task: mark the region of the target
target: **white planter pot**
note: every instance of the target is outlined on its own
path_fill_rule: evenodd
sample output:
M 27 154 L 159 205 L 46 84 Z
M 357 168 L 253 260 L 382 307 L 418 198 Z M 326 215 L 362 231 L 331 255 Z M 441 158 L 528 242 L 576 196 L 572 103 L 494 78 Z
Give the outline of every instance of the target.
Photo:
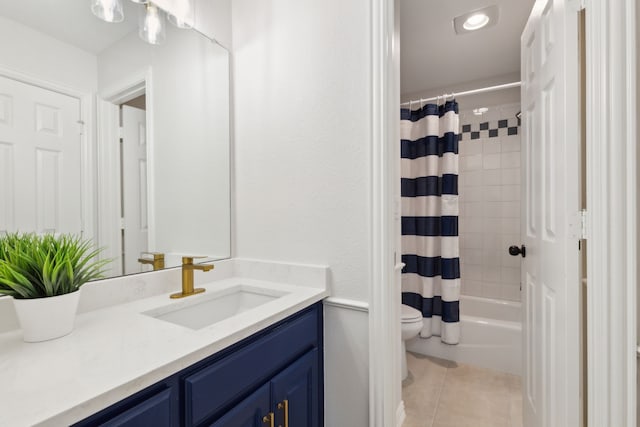
M 79 290 L 72 293 L 51 297 L 31 299 L 14 299 L 14 305 L 23 333 L 23 338 L 25 342 L 37 342 L 49 340 L 61 337 L 68 334 L 73 330 L 75 318 L 79 300 L 80 292 Z

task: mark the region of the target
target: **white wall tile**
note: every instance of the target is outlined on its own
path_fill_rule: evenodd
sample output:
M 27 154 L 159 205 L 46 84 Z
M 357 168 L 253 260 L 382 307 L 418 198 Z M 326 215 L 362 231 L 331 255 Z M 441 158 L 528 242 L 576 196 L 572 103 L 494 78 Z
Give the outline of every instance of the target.
M 473 155 L 477 155 L 482 154 L 483 150 L 483 145 L 477 141 L 479 140 L 465 140 L 459 145 L 460 155 Z
M 483 157 L 482 164 L 483 169 L 487 170 L 488 169 L 499 169 L 501 164 L 501 154 L 487 154 L 482 156 Z
M 503 202 L 486 202 L 484 203 L 483 216 L 486 218 L 501 218 L 502 206 L 501 206 Z
M 501 151 L 501 143 L 499 139 L 500 138 L 489 138 L 484 140 L 482 145 L 483 149 L 482 153 L 485 155 L 490 154 L 500 153 Z
M 483 297 L 499 299 L 502 298 L 503 288 L 502 284 L 494 282 L 483 282 Z
M 482 265 L 482 278 L 483 282 L 490 282 L 497 283 L 501 282 L 501 269 L 497 268 L 494 266 Z
M 489 201 L 502 201 L 502 186 L 488 186 L 484 188 L 484 200 Z
M 459 241 L 460 241 L 460 248 L 478 249 L 482 249 L 483 245 L 483 233 L 475 233 L 469 232 L 467 233 L 461 233 Z
M 521 299 L 521 291 L 519 287 L 511 286 L 503 286 L 503 289 L 502 298 L 506 300 L 516 301 L 520 301 Z
M 512 168 L 510 169 L 501 169 L 500 171 L 501 175 L 501 179 L 500 184 L 505 185 L 520 185 L 521 181 L 521 168 Z
M 503 220 L 499 218 L 483 218 L 483 228 L 480 229 L 485 233 L 491 233 L 498 234 L 503 231 Z
M 502 153 L 501 156 L 501 163 L 502 167 L 507 168 L 519 168 L 520 166 L 520 153 L 518 152 L 510 152 L 506 153 Z
M 463 185 L 469 187 L 477 187 L 482 186 L 483 182 L 483 173 L 486 171 L 467 171 L 459 176 L 464 179 L 463 181 Z
M 501 279 L 499 280 L 503 283 L 512 284 L 517 284 L 519 285 L 521 277 L 520 276 L 521 272 L 520 268 L 505 267 L 501 267 L 500 272 Z
M 516 218 L 504 218 L 500 219 L 501 223 L 501 232 L 511 234 L 517 234 L 520 230 L 520 217 Z
M 511 136 L 501 137 L 501 150 L 503 153 L 512 152 L 521 152 L 521 141 L 519 135 L 509 135 Z
M 481 251 L 482 259 L 482 265 L 490 266 L 496 268 L 500 267 L 502 263 L 501 257 L 501 253 L 496 250 L 488 250 L 486 251 Z
M 508 254 L 508 245 L 520 245 L 520 190 L 521 176 L 520 161 L 521 139 L 520 135 L 507 135 L 507 129 L 499 129 L 499 137 L 487 138 L 487 131 L 481 132 L 481 138 L 476 140 L 467 140 L 461 143 L 460 190 L 460 218 L 461 272 L 461 292 L 466 295 L 473 295 L 491 298 L 499 298 L 516 301 L 520 299 L 519 278 L 521 263 L 521 257 L 513 257 Z M 465 114 L 460 124 L 471 124 L 474 131 L 478 131 L 479 123 L 488 121 L 492 129 L 497 127 L 497 120 L 505 119 L 513 123 L 515 114 L 521 107 L 515 103 L 491 109 L 491 114 L 480 116 Z
M 482 274 L 483 270 L 481 265 L 467 264 L 466 263 L 464 271 L 461 271 L 461 275 L 463 279 L 468 280 L 478 280 L 478 281 L 482 280 Z
M 478 170 L 483 169 L 483 160 L 482 155 L 478 154 L 479 155 L 463 156 L 459 157 L 459 167 L 461 172 L 465 171 Z
M 502 238 L 501 234 L 491 233 L 483 233 L 482 248 L 485 250 L 499 250 L 503 247 Z
M 520 201 L 507 201 L 505 202 L 500 202 L 500 210 L 498 216 L 502 218 L 520 218 L 521 213 L 520 208 Z
M 473 296 L 479 296 L 479 297 L 483 296 L 482 281 L 478 280 L 468 280 L 463 278 L 461 281 L 461 292 L 466 295 Z
M 473 264 L 474 265 L 482 265 L 483 253 L 483 249 L 461 249 L 461 259 L 464 258 L 466 266 Z
M 465 217 L 459 219 L 460 233 L 465 233 L 472 232 L 481 233 L 483 230 L 483 219 L 479 217 Z
M 521 189 L 520 185 L 502 185 L 501 188 L 501 195 L 502 193 L 501 200 L 504 201 L 519 201 L 521 198 Z
M 498 169 L 493 170 L 483 170 L 482 173 L 482 181 L 481 181 L 483 185 L 502 185 L 502 178 L 501 174 L 502 170 Z
M 520 256 L 513 256 L 508 253 L 508 247 L 505 247 L 501 257 L 501 266 L 506 267 L 517 268 L 521 268 L 522 257 Z

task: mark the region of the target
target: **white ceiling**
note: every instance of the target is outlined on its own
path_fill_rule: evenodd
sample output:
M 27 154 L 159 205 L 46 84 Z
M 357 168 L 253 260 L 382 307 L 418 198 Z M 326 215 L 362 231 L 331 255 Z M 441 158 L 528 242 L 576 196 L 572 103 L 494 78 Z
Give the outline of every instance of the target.
M 90 11 L 90 0 L 0 0 L 0 15 L 14 21 L 35 29 L 50 36 L 89 52 L 96 54 L 137 28 L 137 6 L 129 1 L 124 1 L 124 10 L 125 20 L 119 24 L 107 23 L 95 17 Z
M 427 93 L 431 90 L 459 91 L 458 85 L 469 82 L 494 79 L 498 76 L 519 74 L 520 66 L 520 36 L 535 0 L 400 0 L 401 94 Z M 500 16 L 496 26 L 465 34 L 456 35 L 453 25 L 453 17 L 490 5 L 498 5 Z

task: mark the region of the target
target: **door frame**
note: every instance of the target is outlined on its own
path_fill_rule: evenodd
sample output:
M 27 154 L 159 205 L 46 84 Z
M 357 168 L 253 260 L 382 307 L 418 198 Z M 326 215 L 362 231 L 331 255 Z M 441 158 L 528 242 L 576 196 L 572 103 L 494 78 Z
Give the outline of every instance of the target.
M 4 77 L 47 90 L 55 92 L 77 99 L 80 104 L 80 121 L 78 125 L 82 132 L 80 140 L 81 148 L 81 204 L 82 220 L 81 229 L 83 238 L 94 241 L 97 235 L 96 189 L 96 175 L 95 171 L 96 159 L 95 136 L 93 124 L 95 120 L 95 111 L 93 101 L 93 94 L 86 92 L 7 67 L 0 65 L 0 76 Z
M 153 177 L 155 172 L 153 162 L 154 149 L 152 74 L 152 67 L 147 67 L 131 74 L 100 91 L 97 97 L 97 144 L 98 159 L 97 163 L 99 192 L 98 197 L 98 209 L 101 214 L 98 220 L 98 240 L 101 246 L 105 248 L 101 256 L 113 260 L 112 264 L 115 269 L 122 272 L 122 258 L 121 254 L 122 240 L 121 233 L 113 231 L 121 229 L 121 220 L 120 209 L 114 211 L 113 206 L 121 207 L 120 170 L 120 150 L 118 145 L 110 143 L 120 138 L 119 105 L 144 94 L 146 98 L 146 118 L 147 158 L 148 162 L 147 171 L 148 176 L 147 183 L 148 187 L 147 200 L 148 223 L 150 231 L 155 229 L 154 192 L 154 182 Z M 149 233 L 149 247 L 153 247 L 154 239 L 153 233 Z
M 637 218 L 636 93 L 636 83 L 635 0 L 619 0 L 604 2 L 597 0 L 585 0 L 586 20 L 587 94 L 587 127 L 586 131 L 587 161 L 587 359 L 588 381 L 587 385 L 588 425 L 636 426 L 636 354 Z
M 636 425 L 636 357 L 637 219 L 636 173 L 637 169 L 636 131 L 636 87 L 635 0 L 616 0 L 609 2 L 583 0 L 586 11 L 587 91 L 587 204 L 586 227 L 589 249 L 587 256 L 588 281 L 587 316 L 588 425 L 615 425 L 632 427 Z M 370 370 L 369 383 L 370 426 L 400 426 L 404 417 L 401 400 L 398 396 L 401 381 L 399 371 L 399 330 L 392 325 L 399 324 L 397 285 L 394 281 L 395 250 L 399 248 L 393 235 L 396 231 L 393 208 L 398 174 L 393 157 L 398 134 L 399 72 L 394 56 L 394 5 L 392 0 L 371 0 L 371 167 L 371 251 L 369 332 Z M 603 144 L 602 141 L 618 141 L 618 144 Z
M 371 125 L 370 158 L 370 263 L 369 282 L 369 425 L 377 427 L 400 426 L 405 418 L 401 394 L 400 353 L 401 349 L 400 318 L 401 291 L 400 286 L 400 272 L 396 267 L 400 264 L 399 227 L 400 144 L 399 115 L 400 105 L 399 22 L 395 11 L 399 6 L 398 0 L 371 0 L 371 80 L 370 121 Z

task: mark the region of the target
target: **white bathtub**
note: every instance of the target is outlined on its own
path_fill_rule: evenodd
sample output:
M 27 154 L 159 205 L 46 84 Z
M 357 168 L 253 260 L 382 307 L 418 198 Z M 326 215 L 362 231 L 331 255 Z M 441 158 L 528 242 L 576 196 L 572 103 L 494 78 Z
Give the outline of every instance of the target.
M 434 337 L 427 339 L 417 338 L 407 343 L 407 350 L 422 354 L 449 360 L 492 369 L 517 375 L 521 375 L 522 347 L 521 303 L 469 296 L 461 296 L 460 305 L 460 312 L 461 334 L 460 343 L 456 345 L 448 345 L 441 342 L 439 337 Z

